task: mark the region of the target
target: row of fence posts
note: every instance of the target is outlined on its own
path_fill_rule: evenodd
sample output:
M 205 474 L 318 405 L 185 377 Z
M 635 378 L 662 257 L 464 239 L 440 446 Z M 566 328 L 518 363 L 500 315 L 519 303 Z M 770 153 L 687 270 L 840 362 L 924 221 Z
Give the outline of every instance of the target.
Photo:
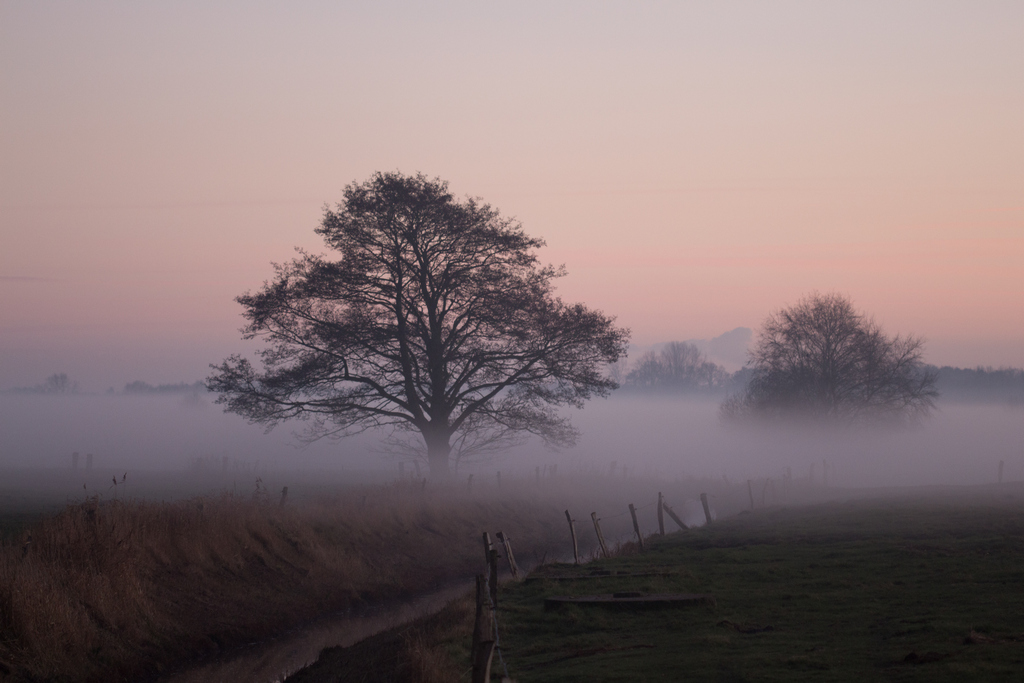
M 774 479 L 766 478 L 763 483 L 761 494 L 761 503 L 764 507 L 767 503 L 768 488 L 771 487 L 773 500 L 776 496 L 775 483 Z M 544 467 L 543 472 L 540 466 L 535 467 L 535 481 L 539 484 L 543 476 L 555 476 L 557 472 L 557 464 Z M 824 487 L 829 487 L 829 473 L 834 474 L 834 465 L 823 459 L 822 464 L 822 483 Z M 792 467 L 787 467 L 781 478 L 781 482 L 784 493 L 792 484 Z M 747 479 L 750 509 L 754 509 L 754 494 L 752 486 L 753 480 Z M 816 484 L 816 463 L 811 463 L 808 480 L 811 485 Z M 416 476 L 416 480 L 423 480 L 424 487 L 427 480 L 422 476 L 419 462 L 414 461 Z M 1003 479 L 1004 460 L 1000 460 L 998 464 L 997 482 L 1001 483 Z M 79 455 L 76 451 L 72 456 L 72 469 L 78 470 Z M 405 480 L 405 462 L 399 462 L 399 478 Z M 93 454 L 86 455 L 86 470 L 92 470 Z M 617 468 L 617 462 L 612 461 L 608 476 L 614 476 Z M 471 473 L 467 480 L 467 490 L 471 493 L 474 477 Z M 497 471 L 496 476 L 497 487 L 501 488 L 501 472 Z M 224 468 L 226 471 L 228 458 L 224 456 Z M 622 467 L 622 476 L 626 476 L 626 468 Z M 728 477 L 723 475 L 724 480 L 728 483 Z
M 472 672 L 471 683 L 488 683 L 491 679 L 491 668 L 496 650 L 504 668 L 496 615 L 498 602 L 498 551 L 494 546 L 489 533 L 485 531 L 482 535 L 487 572 L 476 576 L 475 588 L 476 608 L 471 650 Z M 665 500 L 662 492 L 658 492 L 657 515 L 660 536 L 665 534 L 664 517 L 666 513 L 683 531 L 689 528 Z M 521 574 L 514 556 L 509 537 L 499 530 L 495 536 L 502 545 L 513 580 L 520 580 Z M 570 529 L 575 564 L 580 565 L 580 556 L 575 521 L 567 508 L 565 514 Z M 608 558 L 610 554 L 600 526 L 600 520 L 593 511 L 591 517 L 603 558 Z M 635 505 L 630 503 L 628 507 L 641 551 L 646 549 L 637 518 Z M 706 492 L 700 496 L 708 525 L 712 520 Z M 505 669 L 503 681 L 509 681 L 507 669 Z
M 543 478 L 556 477 L 558 472 L 558 464 L 550 464 L 552 465 L 536 466 L 534 472 L 534 476 L 535 482 L 539 484 Z M 621 471 L 620 477 L 627 478 L 631 472 L 636 473 L 623 466 L 619 469 L 617 461 L 612 461 L 609 471 L 609 477 L 615 477 L 617 471 Z M 398 461 L 398 468 L 399 479 L 403 481 L 406 477 L 406 461 Z M 415 479 L 419 480 L 423 478 L 422 470 L 419 461 L 411 461 L 415 469 Z M 496 471 L 496 482 L 498 487 L 501 488 L 502 478 L 501 471 Z M 468 478 L 467 485 L 471 489 L 473 476 L 472 474 Z
M 665 535 L 665 528 L 664 515 L 666 514 L 678 525 L 681 530 L 685 530 L 689 528 L 665 500 L 662 492 L 658 492 L 657 511 L 657 516 L 659 535 Z M 565 514 L 570 530 L 572 541 L 574 561 L 576 565 L 581 564 L 580 559 L 575 521 L 567 508 Z M 595 512 L 591 512 L 591 517 L 602 556 L 608 558 L 610 554 L 600 526 L 600 521 Z M 640 528 L 637 516 L 637 510 L 634 504 L 630 503 L 628 507 L 637 541 L 641 551 L 645 550 L 644 538 Z M 707 524 L 713 522 L 706 493 L 701 493 L 700 497 Z

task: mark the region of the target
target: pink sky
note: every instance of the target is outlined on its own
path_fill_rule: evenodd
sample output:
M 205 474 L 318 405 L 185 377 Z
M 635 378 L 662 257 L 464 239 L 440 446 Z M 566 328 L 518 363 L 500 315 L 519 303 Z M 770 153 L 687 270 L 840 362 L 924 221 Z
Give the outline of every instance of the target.
M 768 313 L 814 290 L 844 292 L 888 330 L 925 336 L 929 360 L 942 365 L 1024 365 L 1024 2 L 590 3 L 300 3 L 62 3 L 6 1 L 0 9 L 0 389 L 35 384 L 54 371 L 66 371 L 92 391 L 142 378 L 153 382 L 192 381 L 241 344 L 236 296 L 271 276 L 269 262 L 290 259 L 294 245 L 319 250 L 314 229 L 324 203 L 338 201 L 343 186 L 379 170 L 419 171 L 447 179 L 456 193 L 482 197 L 549 242 L 541 258 L 568 266 L 561 293 L 619 316 L 639 344 L 715 336 L 738 325 L 756 328 Z

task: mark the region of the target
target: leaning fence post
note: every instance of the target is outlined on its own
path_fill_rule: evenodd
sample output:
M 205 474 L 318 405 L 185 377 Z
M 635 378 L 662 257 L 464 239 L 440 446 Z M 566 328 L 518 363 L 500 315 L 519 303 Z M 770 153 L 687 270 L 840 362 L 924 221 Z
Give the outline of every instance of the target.
M 749 479 L 747 480 L 748 488 L 748 493 L 750 505 L 750 509 L 753 510 L 754 508 L 754 499 L 752 491 L 752 487 L 751 480 Z
M 569 524 L 571 534 L 575 564 L 579 566 L 580 562 L 577 539 L 574 522 L 567 508 L 565 511 L 565 515 Z
M 663 509 L 680 528 L 680 529 L 684 530 L 688 529 L 687 525 L 682 522 L 682 521 L 673 510 L 667 503 L 663 501 L 662 504 Z
M 711 524 L 712 520 L 707 497 L 707 493 L 701 492 L 700 497 L 701 501 L 705 515 L 707 524 Z
M 596 516 L 596 512 L 592 512 L 591 515 L 594 526 L 603 557 L 608 559 L 609 553 L 599 524 L 599 520 Z
M 659 527 L 659 533 L 662 537 L 665 535 L 664 520 L 663 501 L 663 497 L 662 492 L 658 492 L 657 515 L 657 519 Z
M 631 502 L 628 507 L 631 515 L 634 528 L 635 532 L 637 536 L 640 549 L 644 551 L 644 543 L 642 535 L 640 531 L 636 515 L 635 507 Z
M 280 497 L 279 507 L 284 507 L 288 496 L 288 486 L 284 486 L 281 493 L 281 499 Z
M 497 539 L 502 543 L 505 550 L 510 569 L 513 579 L 518 580 L 520 576 L 519 572 L 511 547 L 509 538 L 500 531 L 496 533 Z

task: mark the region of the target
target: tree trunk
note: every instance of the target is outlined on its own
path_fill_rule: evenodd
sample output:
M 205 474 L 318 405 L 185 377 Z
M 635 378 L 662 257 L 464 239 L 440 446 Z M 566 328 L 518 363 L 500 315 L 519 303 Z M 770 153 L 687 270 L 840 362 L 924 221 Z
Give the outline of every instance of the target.
M 450 436 L 444 432 L 424 432 L 423 436 L 426 444 L 430 477 L 434 479 L 446 479 L 450 476 L 449 459 L 451 451 Z

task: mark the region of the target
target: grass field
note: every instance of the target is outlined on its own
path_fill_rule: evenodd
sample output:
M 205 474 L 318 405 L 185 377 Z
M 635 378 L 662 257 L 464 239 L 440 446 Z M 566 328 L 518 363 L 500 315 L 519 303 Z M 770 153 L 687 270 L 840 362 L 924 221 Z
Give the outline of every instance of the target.
M 953 491 L 907 499 L 888 498 L 765 510 L 733 516 L 703 528 L 649 539 L 648 551 L 582 565 L 547 565 L 538 575 L 586 574 L 601 569 L 631 573 L 666 573 L 670 576 L 587 579 L 576 581 L 542 580 L 503 585 L 498 616 L 504 656 L 510 675 L 521 683 L 555 681 L 1018 681 L 1024 671 L 1024 496 L 1019 486 Z M 308 683 L 338 680 L 395 681 L 468 680 L 468 648 L 472 623 L 471 605 L 465 601 L 432 618 L 348 649 L 326 652 L 319 665 L 295 680 Z M 594 594 L 626 591 L 710 593 L 716 605 L 642 610 L 575 606 L 545 612 L 544 597 L 554 594 Z M 496 681 L 502 668 L 496 656 L 493 671 Z

